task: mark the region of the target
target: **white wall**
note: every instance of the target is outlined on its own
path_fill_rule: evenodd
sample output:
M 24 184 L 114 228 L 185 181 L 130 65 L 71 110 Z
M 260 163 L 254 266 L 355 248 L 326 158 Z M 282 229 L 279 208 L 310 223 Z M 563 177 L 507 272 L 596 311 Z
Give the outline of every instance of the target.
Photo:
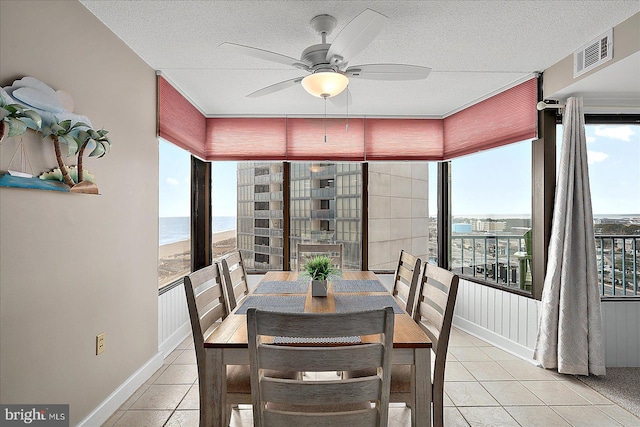
M 191 333 L 191 327 L 184 285 L 180 284 L 158 296 L 158 340 L 159 350 L 162 354 L 165 357 L 187 338 Z
M 525 359 L 532 359 L 537 331 L 538 301 L 465 280 L 460 281 L 453 321 L 454 325 Z
M 636 14 L 614 27 L 613 41 L 614 43 L 613 49 L 614 55 L 611 60 L 581 75 L 574 79 L 573 74 L 573 53 L 563 59 L 545 70 L 544 71 L 544 86 L 543 90 L 545 98 L 551 97 L 557 92 L 610 66 L 640 51 L 640 12 Z M 608 94 L 608 98 L 617 94 Z M 591 40 L 584 40 L 585 44 Z
M 142 367 L 157 359 L 158 333 L 157 257 L 158 253 L 158 145 L 156 137 L 156 87 L 154 71 L 77 1 L 0 1 L 0 85 L 5 86 L 24 76 L 36 77 L 56 89 L 64 89 L 75 98 L 75 112 L 88 116 L 96 128 L 107 128 L 113 144 L 110 154 L 101 159 L 86 159 L 86 166 L 97 178 L 101 196 L 6 188 L 0 188 L 0 402 L 5 403 L 70 403 L 70 425 L 78 424 Z M 52 144 L 30 131 L 24 138 L 36 173 L 55 166 Z M 5 170 L 17 143 L 14 137 L 0 144 L 0 170 Z M 95 336 L 106 332 L 106 351 L 95 356 Z
M 636 300 L 634 301 L 609 301 L 603 300 L 601 307 L 602 307 L 603 328 L 605 348 L 605 358 L 607 367 L 640 367 L 640 301 Z
M 532 361 L 537 332 L 539 301 L 461 279 L 454 314 L 454 325 L 510 352 Z M 605 353 L 605 362 L 607 367 L 640 367 L 640 301 L 602 301 L 602 312 Z

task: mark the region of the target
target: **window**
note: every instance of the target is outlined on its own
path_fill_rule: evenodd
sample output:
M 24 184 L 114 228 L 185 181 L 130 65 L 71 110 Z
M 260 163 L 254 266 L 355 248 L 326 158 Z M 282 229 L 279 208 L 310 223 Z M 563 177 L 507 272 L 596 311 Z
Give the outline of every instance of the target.
M 587 153 L 593 213 L 599 283 L 602 294 L 608 296 L 640 295 L 638 288 L 640 284 L 640 249 L 640 125 L 587 125 L 585 129 L 587 144 Z M 559 162 L 562 138 L 562 126 L 557 126 L 557 162 Z
M 241 251 L 246 268 L 252 270 L 283 270 L 283 164 L 279 162 L 226 162 L 234 165 L 219 175 L 219 186 L 237 188 L 237 195 L 228 194 L 226 200 L 227 204 L 237 205 L 238 224 L 237 237 L 237 248 Z M 211 165 L 214 172 L 219 164 L 224 162 L 215 162 Z M 214 203 L 216 198 L 214 182 Z M 235 178 L 237 174 L 237 183 Z
M 369 214 L 368 252 L 369 258 L 369 270 L 395 270 L 400 250 L 405 250 L 425 260 L 437 263 L 437 241 L 437 229 L 436 178 L 437 164 L 433 162 L 369 162 L 368 170 L 369 174 L 368 196 Z
M 159 143 L 159 244 L 158 281 L 159 289 L 181 278 L 191 272 L 190 231 L 190 205 L 191 183 L 190 177 L 191 163 L 191 157 L 189 153 L 160 138 Z
M 343 270 L 360 270 L 362 266 L 362 165 L 358 163 L 317 163 L 293 162 L 290 171 L 290 226 L 291 270 L 297 270 L 296 249 L 298 243 L 343 243 Z
M 243 217 L 242 213 L 251 210 L 251 205 L 238 202 L 242 194 L 248 194 L 248 187 L 240 184 L 246 182 L 246 177 L 241 175 L 238 170 L 237 162 L 216 162 L 211 164 L 212 212 L 212 256 L 214 260 L 237 249 L 239 244 L 238 239 L 239 231 L 253 232 L 253 221 L 247 217 Z
M 532 260 L 531 241 L 531 199 L 531 181 L 532 177 L 531 160 L 531 141 L 525 141 L 451 160 L 451 225 L 449 242 L 450 266 L 452 271 L 465 276 L 471 277 L 498 285 L 531 292 L 531 264 Z

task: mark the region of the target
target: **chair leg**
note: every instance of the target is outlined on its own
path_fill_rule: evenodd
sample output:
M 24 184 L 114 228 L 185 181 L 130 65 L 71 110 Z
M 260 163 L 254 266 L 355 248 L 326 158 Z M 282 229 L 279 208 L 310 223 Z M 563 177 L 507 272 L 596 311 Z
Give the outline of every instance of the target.
M 433 427 L 444 427 L 443 402 L 443 394 L 441 391 L 440 393 L 436 392 L 433 396 Z
M 232 413 L 232 408 L 235 407 L 237 408 L 237 405 L 227 405 L 225 413 L 225 427 L 227 427 L 230 425 L 230 421 Z

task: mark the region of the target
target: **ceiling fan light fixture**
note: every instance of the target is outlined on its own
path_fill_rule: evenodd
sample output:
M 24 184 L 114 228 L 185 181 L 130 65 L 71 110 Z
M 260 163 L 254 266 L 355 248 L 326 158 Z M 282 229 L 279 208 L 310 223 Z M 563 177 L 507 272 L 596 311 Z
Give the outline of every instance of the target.
M 303 78 L 301 84 L 308 93 L 314 96 L 322 98 L 326 98 L 338 95 L 347 87 L 349 80 L 346 75 L 332 70 L 320 70 Z

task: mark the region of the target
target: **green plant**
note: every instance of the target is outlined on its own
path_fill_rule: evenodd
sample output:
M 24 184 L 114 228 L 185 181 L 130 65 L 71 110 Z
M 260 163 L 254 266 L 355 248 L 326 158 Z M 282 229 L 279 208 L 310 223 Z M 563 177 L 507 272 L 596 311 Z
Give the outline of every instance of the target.
M 27 109 L 20 105 L 16 104 L 6 104 L 3 98 L 0 96 L 0 140 L 5 136 L 12 137 L 21 135 L 25 133 L 27 128 L 30 128 L 34 130 L 39 130 L 42 124 L 42 120 L 39 114 L 32 110 Z
M 334 267 L 330 258 L 321 254 L 320 256 L 315 256 L 306 262 L 303 267 L 304 273 L 309 276 L 314 280 L 326 280 L 330 277 L 338 275 L 340 271 Z

